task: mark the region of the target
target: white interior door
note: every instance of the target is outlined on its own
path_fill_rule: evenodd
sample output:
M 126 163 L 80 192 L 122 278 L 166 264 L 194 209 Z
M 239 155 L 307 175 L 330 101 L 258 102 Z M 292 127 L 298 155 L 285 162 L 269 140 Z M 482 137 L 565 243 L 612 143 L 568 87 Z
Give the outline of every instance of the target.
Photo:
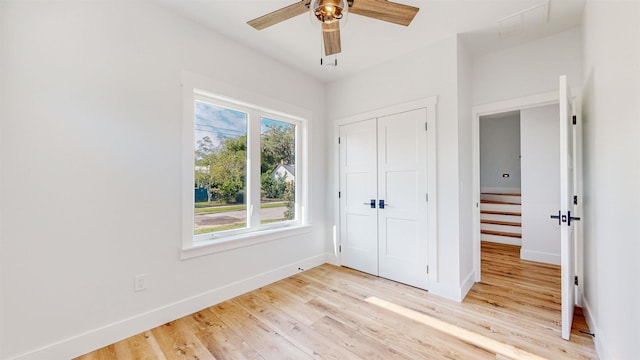
M 573 99 L 568 88 L 566 76 L 561 76 L 559 83 L 560 105 L 560 199 L 561 247 L 561 296 L 562 308 L 561 312 L 562 322 L 562 338 L 569 340 L 571 331 L 575 300 L 575 286 L 574 282 L 575 272 L 575 231 L 576 225 L 572 223 L 577 220 L 576 207 L 573 200 L 576 179 L 574 171 L 576 165 L 575 128 L 573 124 L 574 108 Z
M 379 276 L 421 288 L 427 289 L 428 283 L 427 265 L 428 261 L 427 235 L 427 133 L 425 127 L 427 117 L 426 108 L 378 118 L 378 212 Z
M 371 119 L 361 122 L 340 126 L 339 130 L 340 142 L 340 185 L 341 189 L 340 202 L 340 221 L 341 261 L 342 265 L 378 276 L 377 201 L 377 195 L 376 142 L 377 138 L 376 119 Z M 372 200 L 374 205 L 370 205 Z

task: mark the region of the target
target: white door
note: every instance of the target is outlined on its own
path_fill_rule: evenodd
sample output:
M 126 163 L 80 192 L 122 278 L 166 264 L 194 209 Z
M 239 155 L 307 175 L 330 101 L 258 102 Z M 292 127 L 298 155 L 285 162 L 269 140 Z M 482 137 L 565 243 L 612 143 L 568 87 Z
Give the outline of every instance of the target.
M 427 133 L 424 128 L 427 117 L 426 108 L 378 118 L 378 210 L 379 276 L 424 289 L 428 287 L 427 262 L 427 187 Z
M 574 282 L 575 270 L 575 261 L 574 257 L 575 245 L 575 221 L 579 220 L 574 203 L 574 199 L 576 184 L 576 178 L 574 172 L 576 165 L 576 152 L 580 149 L 575 148 L 577 134 L 573 122 L 573 116 L 575 115 L 573 99 L 568 88 L 566 76 L 561 76 L 559 83 L 560 105 L 560 204 L 561 242 L 561 297 L 562 307 L 561 311 L 562 323 L 562 338 L 569 340 L 571 331 L 575 300 L 575 286 Z
M 340 126 L 340 217 L 341 261 L 342 265 L 424 289 L 428 287 L 427 264 L 428 260 L 427 181 L 427 133 L 425 127 L 427 119 L 427 109 L 418 109 L 346 125 Z
M 377 208 L 377 193 L 376 142 L 377 138 L 376 119 L 366 121 L 340 126 L 340 186 L 341 190 L 340 199 L 340 221 L 341 261 L 342 265 L 378 276 Z

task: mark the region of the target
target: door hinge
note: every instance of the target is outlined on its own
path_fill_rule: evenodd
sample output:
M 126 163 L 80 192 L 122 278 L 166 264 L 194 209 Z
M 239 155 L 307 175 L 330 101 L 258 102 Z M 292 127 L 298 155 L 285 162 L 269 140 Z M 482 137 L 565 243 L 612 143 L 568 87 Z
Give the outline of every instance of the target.
M 578 205 L 578 197 L 579 196 L 575 195 L 573 197 L 573 203 L 574 205 Z
M 575 115 L 573 115 L 572 120 L 573 125 L 576 125 L 577 123 L 577 116 Z
M 427 264 L 426 272 L 428 276 L 429 273 L 429 266 Z
M 341 142 L 341 138 L 339 136 L 338 138 L 338 144 L 342 143 Z
M 429 123 L 425 122 L 425 131 L 428 131 L 428 124 Z
M 429 202 L 429 197 L 427 192 L 426 197 L 426 202 Z
M 574 285 L 578 286 L 579 284 L 579 280 L 578 276 L 574 276 Z
M 338 195 L 339 198 L 341 198 L 341 192 L 339 192 Z
M 339 251 L 341 254 L 341 245 L 339 245 Z

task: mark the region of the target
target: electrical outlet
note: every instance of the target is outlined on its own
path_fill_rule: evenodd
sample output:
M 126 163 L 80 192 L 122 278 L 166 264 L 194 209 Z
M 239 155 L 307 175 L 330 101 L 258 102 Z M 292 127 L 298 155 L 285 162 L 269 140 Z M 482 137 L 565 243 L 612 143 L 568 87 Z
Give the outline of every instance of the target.
M 134 291 L 138 292 L 141 291 L 146 290 L 146 274 L 138 274 L 134 276 Z

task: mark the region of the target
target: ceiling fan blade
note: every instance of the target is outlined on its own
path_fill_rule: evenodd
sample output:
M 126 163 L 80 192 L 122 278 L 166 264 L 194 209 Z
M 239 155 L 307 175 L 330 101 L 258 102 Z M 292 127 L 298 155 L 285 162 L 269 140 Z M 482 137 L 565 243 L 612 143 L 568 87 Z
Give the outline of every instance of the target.
M 340 36 L 339 21 L 335 21 L 331 23 L 322 23 L 323 31 L 323 38 L 325 53 L 326 56 L 336 54 L 341 52 L 341 41 Z
M 392 2 L 384 0 L 354 0 L 352 6 L 349 10 L 350 13 L 385 21 L 401 25 L 408 26 L 418 12 L 419 8 L 407 5 Z
M 302 14 L 308 12 L 308 6 L 311 0 L 301 0 L 296 3 L 272 12 L 263 16 L 253 19 L 246 23 L 258 30 L 261 30 L 268 27 Z

